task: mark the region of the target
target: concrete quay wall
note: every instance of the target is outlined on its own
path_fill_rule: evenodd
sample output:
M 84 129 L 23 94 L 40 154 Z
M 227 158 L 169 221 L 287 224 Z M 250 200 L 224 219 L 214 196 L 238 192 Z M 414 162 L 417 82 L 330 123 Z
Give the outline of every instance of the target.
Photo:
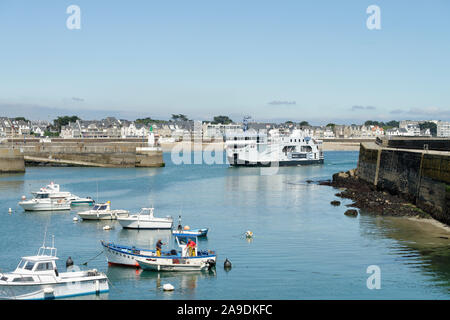
M 0 173 L 6 173 L 25 172 L 25 165 L 24 156 L 19 149 L 5 148 L 0 148 Z
M 359 178 L 375 186 L 380 190 L 385 190 L 391 193 L 400 195 L 431 215 L 436 219 L 450 225 L 450 152 L 442 151 L 419 150 L 409 149 L 388 148 L 372 143 L 361 143 L 357 172 Z
M 15 141 L 14 146 L 23 150 L 23 154 L 27 165 L 40 165 L 59 166 L 63 165 L 76 166 L 120 167 L 159 167 L 164 166 L 162 152 L 155 148 L 144 152 L 137 152 L 137 149 L 144 147 L 147 143 L 134 141 L 119 142 L 89 141 L 60 141 L 47 143 L 45 142 L 24 142 Z

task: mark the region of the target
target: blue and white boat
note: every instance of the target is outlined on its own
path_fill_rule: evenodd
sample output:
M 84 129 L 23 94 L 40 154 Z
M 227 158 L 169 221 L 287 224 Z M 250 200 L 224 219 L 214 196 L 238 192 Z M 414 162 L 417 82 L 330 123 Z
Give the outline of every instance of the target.
M 101 241 L 105 255 L 107 259 L 108 265 L 120 265 L 140 268 L 141 266 L 138 260 L 141 259 L 145 260 L 148 259 L 153 259 L 157 257 L 156 250 L 139 248 L 132 246 L 119 245 L 109 242 Z M 180 246 L 182 250 L 178 251 L 174 249 L 169 251 L 161 251 L 161 257 L 167 257 L 171 259 L 179 260 L 182 256 L 186 256 L 186 252 L 183 253 L 183 250 L 187 250 L 184 246 Z M 207 250 L 196 250 L 195 254 L 197 259 L 202 258 L 211 258 L 215 263 L 216 257 L 214 252 Z M 176 238 L 179 244 L 182 238 L 181 242 L 187 242 L 188 239 L 191 239 L 197 243 L 197 238 L 194 236 L 177 236 Z M 182 257 L 181 261 L 185 262 L 186 257 Z M 206 259 L 196 260 L 198 261 L 202 261 Z
M 58 259 L 56 255 L 57 250 L 54 246 L 46 247 L 45 243 L 38 251 L 37 255 L 33 256 L 22 257 L 21 261 L 15 270 L 9 273 L 0 273 L 0 299 L 21 299 L 25 300 L 38 299 L 50 299 L 63 298 L 84 295 L 105 293 L 109 291 L 109 289 L 106 275 L 94 269 L 84 271 L 71 269 L 75 271 L 58 272 L 56 262 Z
M 192 229 L 188 226 L 182 226 L 181 220 L 181 216 L 179 216 L 179 225 L 178 223 L 177 229 L 173 230 L 172 233 L 175 236 L 191 236 L 202 237 L 206 237 L 209 229 L 207 228 Z
M 167 254 L 156 255 L 151 257 L 137 257 L 136 260 L 141 268 L 144 270 L 155 271 L 198 271 L 209 270 L 215 267 L 217 257 L 214 251 L 206 250 L 198 250 L 198 241 L 197 237 L 191 236 L 176 236 L 175 238 L 180 249 L 180 251 L 174 250 Z M 195 243 L 195 247 L 190 248 L 189 244 L 191 240 Z

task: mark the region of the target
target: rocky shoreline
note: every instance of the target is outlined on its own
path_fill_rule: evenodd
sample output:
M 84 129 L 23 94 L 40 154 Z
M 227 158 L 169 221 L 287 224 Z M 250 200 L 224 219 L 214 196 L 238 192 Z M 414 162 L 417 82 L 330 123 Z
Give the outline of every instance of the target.
M 345 172 L 341 172 L 334 174 L 332 180 L 318 181 L 319 185 L 327 185 L 335 188 L 344 189 L 335 196 L 353 200 L 353 203 L 346 206 L 358 208 L 368 213 L 385 216 L 404 216 L 422 218 L 430 218 L 430 215 L 398 195 L 393 195 L 385 191 L 376 190 L 375 186 L 373 186 L 358 178 L 356 169 Z

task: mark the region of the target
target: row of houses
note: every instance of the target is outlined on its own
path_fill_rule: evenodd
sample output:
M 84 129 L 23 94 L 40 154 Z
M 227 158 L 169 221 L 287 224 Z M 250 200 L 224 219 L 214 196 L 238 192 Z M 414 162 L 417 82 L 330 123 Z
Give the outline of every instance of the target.
M 175 121 L 144 123 L 108 117 L 101 120 L 78 120 L 62 127 L 59 136 L 63 138 L 147 138 L 151 132 L 158 136 L 161 142 L 175 142 L 184 139 L 197 137 L 206 140 L 222 139 L 230 131 L 234 132 L 243 130 L 243 123 L 220 124 L 198 121 Z M 400 121 L 399 127 L 385 130 L 381 127 L 376 125 L 344 125 L 322 126 L 303 126 L 290 122 L 280 124 L 252 122 L 248 123 L 248 129 L 258 131 L 264 130 L 268 132 L 273 129 L 277 129 L 281 133 L 286 133 L 298 128 L 305 130 L 310 135 L 320 139 L 344 138 L 349 139 L 353 138 L 358 139 L 373 138 L 381 136 L 422 136 L 427 137 L 431 136 L 430 129 L 420 130 L 420 121 Z M 42 136 L 54 129 L 48 121 L 30 121 L 0 117 L 0 137 L 23 136 L 33 135 Z M 437 126 L 437 137 L 450 137 L 450 122 L 440 121 L 434 121 Z

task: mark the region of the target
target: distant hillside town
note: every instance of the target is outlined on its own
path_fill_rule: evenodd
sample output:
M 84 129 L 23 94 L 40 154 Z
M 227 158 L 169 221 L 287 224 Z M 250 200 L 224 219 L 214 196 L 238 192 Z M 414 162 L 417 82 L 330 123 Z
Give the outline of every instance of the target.
M 196 121 L 190 120 L 184 115 L 172 115 L 172 120 L 156 120 L 148 118 L 131 121 L 110 117 L 100 120 L 83 120 L 75 116 L 69 116 L 59 117 L 52 122 L 46 121 L 30 121 L 23 117 L 9 118 L 0 116 L 0 138 L 6 138 L 57 137 L 69 139 L 84 138 L 113 138 L 117 139 L 130 138 L 147 138 L 151 132 L 156 136 L 161 143 L 181 141 L 199 135 L 200 127 L 202 139 L 206 141 L 221 138 L 229 131 L 237 132 L 243 129 L 243 123 L 236 123 L 226 116 L 217 116 L 211 121 Z M 319 139 L 331 139 L 335 138 L 354 139 L 364 139 L 382 136 L 429 137 L 450 137 L 450 122 L 437 120 L 421 121 L 404 120 L 387 122 L 367 121 L 361 125 L 342 125 L 331 123 L 320 126 L 313 126 L 305 121 L 296 123 L 292 121 L 281 123 L 270 123 L 248 122 L 248 130 L 264 131 L 276 130 L 282 133 L 287 133 L 295 129 L 305 130 L 308 134 Z

